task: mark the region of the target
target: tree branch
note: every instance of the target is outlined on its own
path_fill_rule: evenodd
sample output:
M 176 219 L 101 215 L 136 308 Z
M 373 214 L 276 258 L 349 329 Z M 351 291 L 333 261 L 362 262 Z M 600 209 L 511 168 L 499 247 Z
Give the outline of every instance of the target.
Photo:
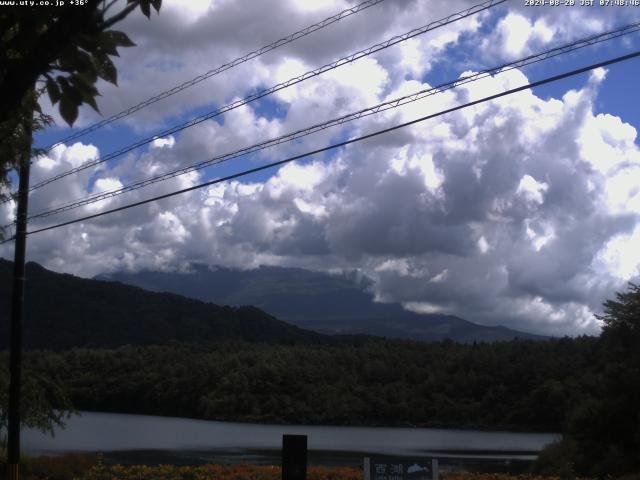
M 99 27 L 103 32 L 109 28 L 114 24 L 122 20 L 128 16 L 139 4 L 139 0 L 137 0 L 130 4 L 119 13 L 106 20 L 99 25 Z
M 103 8 L 102 12 L 103 14 L 107 12 L 112 6 L 116 4 L 119 0 L 113 0 L 110 2 L 105 6 L 104 5 L 105 2 L 103 0 Z

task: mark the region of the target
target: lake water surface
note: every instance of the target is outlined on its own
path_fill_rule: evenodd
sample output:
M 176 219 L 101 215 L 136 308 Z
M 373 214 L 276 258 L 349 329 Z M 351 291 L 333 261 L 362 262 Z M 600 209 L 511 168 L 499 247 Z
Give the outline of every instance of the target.
M 547 444 L 561 437 L 557 434 L 522 433 L 412 428 L 309 426 L 268 425 L 205 421 L 179 418 L 86 412 L 67 420 L 65 429 L 57 429 L 54 437 L 29 429 L 23 431 L 22 440 L 25 450 L 35 453 L 54 453 L 74 451 L 111 452 L 121 459 L 155 456 L 161 461 L 161 457 L 196 461 L 248 461 L 260 463 L 278 463 L 283 434 L 307 434 L 310 458 L 333 458 L 342 460 L 318 462 L 323 463 L 350 464 L 366 455 L 423 456 L 436 453 L 439 457 L 458 456 L 513 460 L 531 459 Z

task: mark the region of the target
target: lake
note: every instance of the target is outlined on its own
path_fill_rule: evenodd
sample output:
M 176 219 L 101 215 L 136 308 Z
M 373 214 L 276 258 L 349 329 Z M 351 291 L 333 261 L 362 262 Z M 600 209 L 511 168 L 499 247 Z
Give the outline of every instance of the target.
M 341 465 L 360 465 L 364 455 L 388 455 L 409 457 L 435 455 L 442 459 L 450 458 L 453 464 L 462 457 L 468 460 L 480 459 L 500 463 L 532 460 L 543 446 L 560 438 L 559 434 L 498 432 L 413 428 L 309 426 L 272 425 L 219 422 L 166 417 L 86 412 L 67 420 L 65 429 L 56 429 L 55 438 L 32 429 L 25 429 L 21 435 L 24 450 L 37 454 L 45 454 L 78 451 L 105 453 L 105 458 L 124 463 L 163 463 L 192 464 L 212 462 L 247 462 L 264 464 L 279 463 L 282 434 L 306 434 L 308 438 L 310 464 Z

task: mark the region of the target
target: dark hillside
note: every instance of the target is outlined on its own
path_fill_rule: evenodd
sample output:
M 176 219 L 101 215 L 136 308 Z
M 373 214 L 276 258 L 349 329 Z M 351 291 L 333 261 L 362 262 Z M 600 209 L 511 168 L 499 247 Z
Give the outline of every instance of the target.
M 190 342 L 206 342 L 225 340 L 289 344 L 294 343 L 324 343 L 332 340 L 328 337 L 282 322 L 255 307 L 232 307 L 215 305 L 169 293 L 156 293 L 120 283 L 86 279 L 50 271 L 34 263 L 27 263 L 27 270 L 24 333 L 25 345 L 31 348 L 64 349 L 77 346 L 96 347 L 113 347 L 126 344 L 137 345 L 163 344 L 171 341 Z M 0 348 L 7 348 L 12 268 L 13 263 L 0 258 Z

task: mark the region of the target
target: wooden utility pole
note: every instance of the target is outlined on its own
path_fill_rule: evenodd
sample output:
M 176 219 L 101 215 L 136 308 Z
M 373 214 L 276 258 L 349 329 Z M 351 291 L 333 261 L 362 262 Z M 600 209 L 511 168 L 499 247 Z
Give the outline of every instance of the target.
M 19 182 L 17 204 L 13 281 L 10 332 L 10 359 L 9 363 L 10 373 L 8 416 L 7 473 L 6 480 L 19 480 L 20 476 L 20 409 L 22 357 L 22 326 L 24 314 L 24 296 L 27 220 L 31 148 L 32 138 L 32 125 L 29 117 L 24 126 L 27 143 L 22 161 L 19 167 Z

